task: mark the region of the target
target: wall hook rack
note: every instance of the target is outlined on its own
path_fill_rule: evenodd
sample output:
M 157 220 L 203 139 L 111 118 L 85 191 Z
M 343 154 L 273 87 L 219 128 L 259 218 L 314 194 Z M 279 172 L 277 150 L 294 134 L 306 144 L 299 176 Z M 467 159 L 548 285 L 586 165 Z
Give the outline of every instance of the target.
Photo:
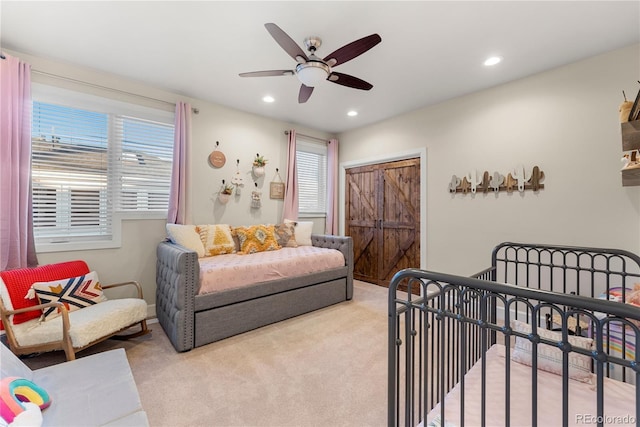
M 465 194 L 470 193 L 474 194 L 480 192 L 485 194 L 491 192 L 497 193 L 503 191 L 510 193 L 515 191 L 522 192 L 529 190 L 538 191 L 545 188 L 543 182 L 545 176 L 544 172 L 537 166 L 534 166 L 530 172 L 526 171 L 523 165 L 518 165 L 517 167 L 508 172 L 505 176 L 496 171 L 491 174 L 485 170 L 481 175 L 475 170 L 460 178 L 453 174 L 448 187 L 450 193 L 461 193 Z

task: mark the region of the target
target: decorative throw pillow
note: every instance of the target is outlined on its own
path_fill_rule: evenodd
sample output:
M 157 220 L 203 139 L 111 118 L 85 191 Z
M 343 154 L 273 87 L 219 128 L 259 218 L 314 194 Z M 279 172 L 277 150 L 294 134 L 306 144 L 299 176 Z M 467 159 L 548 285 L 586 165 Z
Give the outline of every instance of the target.
M 285 223 L 275 225 L 275 231 L 276 237 L 278 244 L 282 247 L 298 247 L 295 237 L 295 230 L 293 224 L 283 224 Z
M 235 248 L 235 252 L 240 252 L 240 244 L 236 229 L 237 227 L 236 228 L 232 227 L 231 229 L 231 233 Z
M 276 239 L 275 233 L 275 229 L 273 225 L 255 225 L 248 227 L 237 227 L 234 229 L 237 235 L 239 241 L 240 247 L 239 253 L 248 254 L 266 251 L 277 250 L 281 248 Z
M 195 225 L 166 224 L 166 229 L 169 239 L 173 242 L 193 251 L 197 252 L 199 258 L 203 257 L 205 252 L 203 243 L 197 231 Z
M 220 224 L 216 225 L 200 225 L 196 226 L 196 231 L 198 232 L 204 247 L 204 256 L 212 256 L 224 254 L 230 254 L 236 252 L 236 248 L 231 233 L 231 227 L 227 224 Z
M 0 274 L 4 288 L 0 293 L 7 309 L 12 310 L 16 310 L 22 308 L 32 307 L 38 304 L 37 299 L 30 300 L 25 298 L 26 293 L 28 292 L 32 284 L 36 282 L 49 281 L 88 274 L 90 270 L 87 264 L 81 260 L 76 260 L 64 262 L 44 265 L 33 268 L 26 268 L 1 271 Z M 39 310 L 31 310 L 26 312 L 13 315 L 12 323 L 16 325 L 40 317 L 41 313 Z
M 311 236 L 313 227 L 313 221 L 296 221 L 285 219 L 284 222 L 286 224 L 290 224 L 294 225 L 294 231 L 296 243 L 300 246 L 312 246 Z
M 68 311 L 73 311 L 99 303 L 106 300 L 96 272 L 93 271 L 85 275 L 66 279 L 44 282 L 36 282 L 31 287 L 25 298 L 32 299 L 37 298 L 40 304 L 44 304 L 52 302 L 62 302 Z M 41 320 L 49 320 L 60 315 L 59 307 L 47 307 L 42 310 L 42 315 Z
M 563 352 L 558 348 L 545 344 L 538 344 L 537 351 L 538 356 L 537 363 L 538 368 L 558 375 L 562 375 L 562 356 Z M 591 358 L 585 355 L 573 352 L 569 352 L 569 378 L 587 383 L 592 383 Z M 514 349 L 512 355 L 512 360 L 528 366 L 532 366 L 532 343 L 528 339 L 520 337 L 516 337 Z M 572 346 L 579 347 L 590 350 L 593 348 L 593 339 L 579 336 L 569 336 L 568 341 Z M 554 341 L 562 341 L 562 336 L 560 332 L 552 331 L 541 328 L 537 328 L 537 332 L 540 337 Z M 521 321 L 513 320 L 511 324 L 513 330 L 521 333 L 530 334 L 532 330 L 530 325 Z
M 10 376 L 0 380 L 0 418 L 5 421 L 1 425 L 24 426 L 41 426 L 43 420 L 41 411 L 49 407 L 51 403 L 51 399 L 48 393 L 41 387 L 31 381 L 21 377 Z

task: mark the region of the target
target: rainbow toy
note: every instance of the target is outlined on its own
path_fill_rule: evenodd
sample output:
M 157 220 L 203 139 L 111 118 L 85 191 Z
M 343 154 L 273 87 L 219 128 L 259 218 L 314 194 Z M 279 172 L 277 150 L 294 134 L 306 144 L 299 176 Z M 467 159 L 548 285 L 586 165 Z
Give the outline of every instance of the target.
M 51 399 L 46 391 L 32 382 L 26 379 L 18 377 L 8 377 L 0 380 L 0 416 L 9 424 L 13 423 L 16 418 L 26 411 L 30 411 L 32 407 L 29 403 L 36 405 L 41 410 L 47 408 L 51 403 Z

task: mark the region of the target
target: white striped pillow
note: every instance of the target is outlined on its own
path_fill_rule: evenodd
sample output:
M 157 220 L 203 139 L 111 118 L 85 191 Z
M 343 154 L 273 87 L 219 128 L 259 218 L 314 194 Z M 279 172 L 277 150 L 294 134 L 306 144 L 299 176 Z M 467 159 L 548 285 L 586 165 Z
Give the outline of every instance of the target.
M 538 344 L 537 349 L 537 365 L 539 369 L 559 375 L 563 374 L 562 358 L 563 352 L 559 348 L 544 344 Z M 591 371 L 591 357 L 574 352 L 570 352 L 568 365 L 569 369 L 569 378 L 591 384 L 593 375 Z M 512 360 L 528 366 L 532 366 L 532 342 L 525 338 L 520 337 L 516 337 L 514 349 L 511 356 Z M 573 346 L 590 350 L 593 349 L 593 339 L 584 337 L 570 335 L 568 338 L 569 343 Z M 537 334 L 542 338 L 558 342 L 562 340 L 562 336 L 560 332 L 552 331 L 542 328 L 537 328 Z M 514 331 L 520 332 L 526 334 L 530 334 L 532 330 L 531 325 L 517 320 L 513 320 L 510 325 Z
M 40 304 L 52 302 L 62 302 L 68 311 L 74 311 L 106 300 L 96 272 L 93 271 L 85 275 L 77 277 L 47 282 L 37 282 L 32 285 L 25 298 L 28 299 L 38 298 Z M 60 309 L 56 307 L 48 307 L 43 309 L 41 320 L 50 320 L 60 315 Z

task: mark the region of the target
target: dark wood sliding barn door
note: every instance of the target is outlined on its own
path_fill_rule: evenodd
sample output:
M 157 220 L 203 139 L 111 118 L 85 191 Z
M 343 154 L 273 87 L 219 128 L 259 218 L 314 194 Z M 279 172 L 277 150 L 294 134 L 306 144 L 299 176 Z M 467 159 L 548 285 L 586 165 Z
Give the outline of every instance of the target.
M 417 158 L 400 161 L 356 167 L 346 170 L 346 200 L 345 233 L 353 238 L 354 246 L 354 278 L 387 287 L 394 274 L 404 268 L 420 268 L 420 162 Z

